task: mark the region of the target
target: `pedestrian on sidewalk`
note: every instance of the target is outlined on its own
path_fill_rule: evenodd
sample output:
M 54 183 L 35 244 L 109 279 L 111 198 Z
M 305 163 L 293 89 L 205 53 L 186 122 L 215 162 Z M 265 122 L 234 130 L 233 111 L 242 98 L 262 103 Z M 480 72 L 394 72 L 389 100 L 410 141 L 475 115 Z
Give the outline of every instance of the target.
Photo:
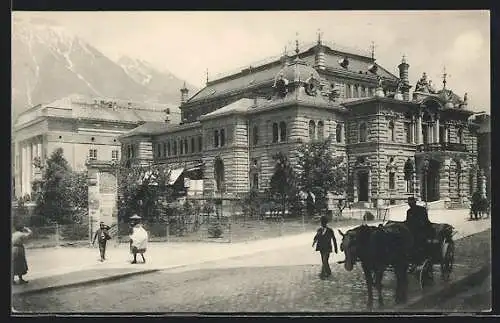
M 131 217 L 132 233 L 130 237 L 130 250 L 133 255 L 134 259 L 133 258 L 132 264 L 137 264 L 137 254 L 140 254 L 142 258 L 144 264 L 146 261 L 144 255 L 147 249 L 148 238 L 148 234 L 146 230 L 145 230 L 140 222 L 141 217 L 135 214 L 135 215 Z
M 17 275 L 19 279 L 19 284 L 24 284 L 29 281 L 24 280 L 22 276 L 28 272 L 28 268 L 27 261 L 25 253 L 24 241 L 33 234 L 29 228 L 21 226 L 15 227 L 15 231 L 12 235 L 12 260 L 13 266 L 12 277 L 12 281 L 15 285 L 15 276 Z
M 321 225 L 316 234 L 313 240 L 313 248 L 316 243 L 316 251 L 320 252 L 322 264 L 322 269 L 320 274 L 320 278 L 324 279 L 331 276 L 331 269 L 329 263 L 329 258 L 332 251 L 332 240 L 333 242 L 334 250 L 336 255 L 338 253 L 337 242 L 333 230 L 327 226 L 328 219 L 324 214 L 320 219 Z
M 102 262 L 107 259 L 105 257 L 106 249 L 106 245 L 107 241 L 111 239 L 111 237 L 108 232 L 109 228 L 110 227 L 106 225 L 101 220 L 100 225 L 100 227 L 96 232 L 93 239 L 92 244 L 93 246 L 95 243 L 96 239 L 98 240 L 98 244 L 100 253 L 100 261 Z

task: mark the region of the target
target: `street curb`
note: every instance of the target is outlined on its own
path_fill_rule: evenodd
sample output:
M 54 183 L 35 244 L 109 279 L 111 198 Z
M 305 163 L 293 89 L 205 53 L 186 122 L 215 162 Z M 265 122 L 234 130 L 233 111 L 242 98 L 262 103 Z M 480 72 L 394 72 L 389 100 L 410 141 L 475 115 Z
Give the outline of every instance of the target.
M 406 310 L 431 308 L 439 299 L 451 297 L 458 294 L 462 290 L 468 286 L 472 285 L 479 280 L 483 280 L 490 274 L 491 270 L 491 266 L 489 264 L 482 267 L 478 270 L 468 275 L 457 281 L 455 281 L 448 285 L 443 288 L 439 288 L 435 291 L 417 297 L 413 299 L 409 302 L 403 305 L 397 307 L 394 309 L 404 309 Z
M 133 272 L 122 274 L 112 275 L 105 277 L 103 277 L 87 280 L 71 283 L 59 285 L 44 287 L 36 289 L 14 292 L 13 291 L 13 295 L 29 295 L 51 291 L 59 290 L 71 287 L 75 287 L 91 285 L 103 282 L 107 282 L 121 279 L 133 276 L 146 274 L 158 272 L 163 269 L 149 269 L 147 270 L 141 270 Z

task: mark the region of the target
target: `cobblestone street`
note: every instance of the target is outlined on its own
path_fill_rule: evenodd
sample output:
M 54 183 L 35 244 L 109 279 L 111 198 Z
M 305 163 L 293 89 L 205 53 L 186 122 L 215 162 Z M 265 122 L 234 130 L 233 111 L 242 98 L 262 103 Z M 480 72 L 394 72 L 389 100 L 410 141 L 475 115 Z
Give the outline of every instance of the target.
M 134 277 L 115 282 L 94 286 L 78 287 L 28 296 L 14 296 L 13 303 L 14 308 L 19 311 L 56 312 L 283 312 L 325 312 L 364 311 L 366 307 L 366 289 L 362 272 L 359 266 L 350 273 L 346 272 L 341 265 L 331 262 L 333 277 L 328 280 L 320 280 L 318 276 L 320 269 L 319 264 L 306 264 L 299 265 L 300 259 L 314 256 L 319 263 L 319 256 L 311 249 L 290 249 L 264 252 L 255 255 L 200 265 L 188 271 L 180 269 Z M 490 230 L 482 233 L 457 241 L 455 275 L 471 266 L 479 266 L 489 261 L 489 248 L 484 248 L 489 244 Z M 392 273 L 387 271 L 384 280 L 384 298 L 388 311 L 392 307 L 395 282 Z M 416 295 L 421 292 L 418 287 L 414 276 L 410 276 L 410 295 Z M 439 281 L 439 269 L 436 265 L 436 276 Z M 251 267 L 258 262 L 261 267 Z M 470 260 L 471 255 L 477 258 Z

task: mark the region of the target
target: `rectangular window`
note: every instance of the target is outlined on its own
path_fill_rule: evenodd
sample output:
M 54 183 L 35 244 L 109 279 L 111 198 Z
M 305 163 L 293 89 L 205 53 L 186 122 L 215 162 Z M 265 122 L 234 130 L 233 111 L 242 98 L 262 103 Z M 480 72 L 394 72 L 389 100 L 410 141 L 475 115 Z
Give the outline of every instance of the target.
M 161 145 L 159 142 L 157 145 L 157 157 L 161 157 Z
M 112 160 L 118 160 L 118 150 L 112 150 Z
M 395 173 L 391 172 L 390 174 L 389 172 L 389 189 L 393 190 L 394 188 L 395 190 Z
M 405 133 L 406 143 L 411 143 L 412 141 L 411 134 L 412 136 L 411 129 L 411 123 L 406 122 L 404 125 L 405 127 L 404 129 Z
M 89 152 L 89 159 L 94 160 L 98 159 L 97 158 L 97 150 L 95 149 L 90 149 Z
M 163 143 L 163 156 L 166 157 L 167 157 L 167 147 L 166 143 Z
M 195 139 L 193 136 L 191 139 L 191 153 L 194 153 L 195 151 Z
M 202 136 L 199 136 L 198 139 L 198 151 L 201 152 L 203 148 L 203 141 Z
M 184 153 L 184 146 L 182 138 L 179 142 L 180 150 L 180 155 L 183 155 Z

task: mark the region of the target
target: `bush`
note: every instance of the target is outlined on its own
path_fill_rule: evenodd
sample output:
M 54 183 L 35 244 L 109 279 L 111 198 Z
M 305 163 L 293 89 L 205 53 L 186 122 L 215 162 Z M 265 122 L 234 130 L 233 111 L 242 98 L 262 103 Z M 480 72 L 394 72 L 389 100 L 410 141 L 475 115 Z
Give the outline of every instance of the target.
M 375 219 L 374 215 L 369 211 L 366 211 L 363 217 L 363 220 L 366 221 L 371 221 Z
M 211 223 L 208 229 L 208 233 L 210 238 L 219 238 L 222 236 L 223 232 L 222 227 L 220 223 L 213 223 L 212 225 Z
M 65 225 L 61 226 L 60 230 L 61 238 L 65 240 L 75 241 L 84 240 L 88 239 L 89 230 L 88 225 L 81 225 L 76 224 L 72 225 Z

